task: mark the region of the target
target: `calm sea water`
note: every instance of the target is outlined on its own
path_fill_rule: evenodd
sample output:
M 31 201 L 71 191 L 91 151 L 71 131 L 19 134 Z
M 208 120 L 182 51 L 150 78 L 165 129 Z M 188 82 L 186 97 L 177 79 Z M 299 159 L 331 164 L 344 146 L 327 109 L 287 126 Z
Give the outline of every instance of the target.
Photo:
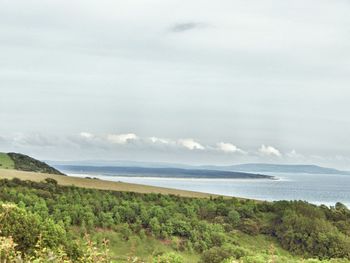
M 257 179 L 196 179 L 140 177 L 111 176 L 99 175 L 91 175 L 91 177 L 96 177 L 104 180 L 117 181 L 172 188 L 232 196 L 249 198 L 272 201 L 277 200 L 304 200 L 316 204 L 334 205 L 337 202 L 341 202 L 350 207 L 350 175 L 336 175 L 296 174 L 285 174 L 265 173 L 276 176 L 279 180 Z M 85 177 L 90 175 L 84 174 L 69 174 L 73 176 Z

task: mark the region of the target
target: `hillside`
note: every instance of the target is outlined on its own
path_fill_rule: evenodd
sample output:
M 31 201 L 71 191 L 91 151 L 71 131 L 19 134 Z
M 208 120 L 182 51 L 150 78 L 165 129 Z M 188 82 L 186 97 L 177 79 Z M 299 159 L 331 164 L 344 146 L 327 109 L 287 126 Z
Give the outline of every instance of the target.
M 12 169 L 20 171 L 25 171 L 42 173 L 51 174 L 64 175 L 63 173 L 43 162 L 26 155 L 18 153 L 0 153 L 0 168 L 5 169 Z

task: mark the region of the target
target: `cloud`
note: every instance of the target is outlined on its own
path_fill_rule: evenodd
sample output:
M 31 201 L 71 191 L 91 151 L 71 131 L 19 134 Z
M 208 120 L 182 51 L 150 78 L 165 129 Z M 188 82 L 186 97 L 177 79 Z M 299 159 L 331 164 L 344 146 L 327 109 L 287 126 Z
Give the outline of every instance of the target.
M 186 22 L 188 23 L 180 23 L 173 25 L 170 29 L 170 31 L 176 33 L 188 31 L 195 29 L 204 27 L 204 24 L 200 23 L 190 22 Z
M 217 150 L 222 151 L 226 153 L 243 153 L 245 152 L 236 146 L 230 143 L 227 143 L 221 142 L 216 144 Z
M 167 139 L 155 137 L 150 137 L 149 140 L 153 143 L 167 144 L 171 144 L 173 142 Z
M 197 143 L 194 139 L 190 139 L 190 138 L 188 139 L 182 139 L 178 140 L 178 144 L 190 150 L 203 150 L 206 148 L 198 142 Z
M 128 133 L 126 134 L 111 134 L 107 135 L 107 140 L 112 143 L 117 144 L 126 144 L 130 142 L 131 141 L 137 140 L 139 139 L 137 135 L 133 133 Z
M 78 135 L 81 135 L 79 136 L 85 139 L 91 139 L 95 137 L 94 135 L 88 132 L 82 132 Z
M 270 156 L 274 156 L 281 157 L 282 155 L 279 150 L 271 146 L 268 146 L 262 145 L 259 150 L 259 152 L 263 155 Z

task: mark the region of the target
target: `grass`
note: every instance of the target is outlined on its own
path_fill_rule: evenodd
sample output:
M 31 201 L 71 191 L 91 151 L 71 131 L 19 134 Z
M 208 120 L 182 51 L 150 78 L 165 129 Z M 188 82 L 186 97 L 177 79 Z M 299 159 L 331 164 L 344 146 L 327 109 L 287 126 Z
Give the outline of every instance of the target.
M 14 169 L 15 165 L 13 161 L 8 154 L 4 153 L 0 153 L 0 168 L 5 169 Z
M 184 259 L 186 263 L 198 262 L 200 257 L 198 253 L 183 252 L 176 250 L 178 249 L 173 248 L 171 244 L 163 242 L 151 236 L 147 236 L 142 239 L 136 235 L 131 235 L 127 241 L 122 238 L 119 233 L 107 230 L 101 230 L 92 233 L 92 239 L 97 241 L 100 245 L 103 239 L 109 240 L 109 245 L 110 255 L 113 261 L 118 263 L 127 262 L 127 257 L 136 257 L 144 261 L 149 262 L 152 257 L 161 254 L 169 252 L 175 252 L 181 255 Z
M 270 254 L 272 249 L 273 250 L 275 255 L 293 258 L 293 256 L 286 250 L 282 248 L 275 238 L 269 236 L 263 235 L 258 235 L 254 236 L 243 233 L 239 231 L 235 232 L 235 237 L 240 246 L 249 249 L 253 252 L 257 254 L 261 253 L 265 253 Z
M 56 180 L 60 185 L 67 186 L 71 186 L 73 185 L 79 187 L 96 189 L 103 190 L 121 191 L 143 193 L 155 193 L 177 195 L 185 197 L 208 198 L 211 196 L 214 197 L 219 195 L 190 191 L 166 188 L 136 184 L 127 183 L 119 182 L 114 182 L 97 179 L 91 179 L 68 176 L 50 174 L 30 172 L 21 171 L 5 169 L 0 169 L 0 179 L 9 179 L 18 178 L 22 180 L 29 180 L 38 182 L 42 181 L 47 178 L 51 178 Z

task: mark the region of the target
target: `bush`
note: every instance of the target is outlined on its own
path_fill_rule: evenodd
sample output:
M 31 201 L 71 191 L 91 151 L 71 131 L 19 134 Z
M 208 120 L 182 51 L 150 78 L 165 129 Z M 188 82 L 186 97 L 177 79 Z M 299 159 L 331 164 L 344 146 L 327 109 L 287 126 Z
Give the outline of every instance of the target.
M 154 263 L 184 263 L 184 259 L 179 255 L 175 253 L 168 253 L 154 257 L 153 262 Z
M 224 260 L 226 259 L 233 258 L 238 259 L 249 254 L 251 252 L 250 251 L 241 247 L 228 244 L 226 244 L 220 247 L 214 247 L 208 250 L 203 253 L 201 259 L 203 263 L 220 263 Z
M 2 204 L 0 207 L 0 223 L 1 235 L 6 236 L 11 236 L 16 244 L 17 243 L 16 249 L 27 254 L 32 254 L 39 239 L 41 238 L 44 246 L 54 249 L 66 244 L 67 239 L 65 229 L 61 226 L 57 224 L 50 218 L 43 220 L 39 215 L 27 212 L 27 211 L 12 204 Z
M 260 231 L 260 227 L 258 223 L 254 220 L 250 219 L 243 219 L 239 227 L 240 230 L 250 235 L 258 235 Z
M 228 222 L 233 225 L 237 225 L 240 221 L 240 214 L 235 210 L 231 210 L 228 214 L 227 219 L 228 217 Z

